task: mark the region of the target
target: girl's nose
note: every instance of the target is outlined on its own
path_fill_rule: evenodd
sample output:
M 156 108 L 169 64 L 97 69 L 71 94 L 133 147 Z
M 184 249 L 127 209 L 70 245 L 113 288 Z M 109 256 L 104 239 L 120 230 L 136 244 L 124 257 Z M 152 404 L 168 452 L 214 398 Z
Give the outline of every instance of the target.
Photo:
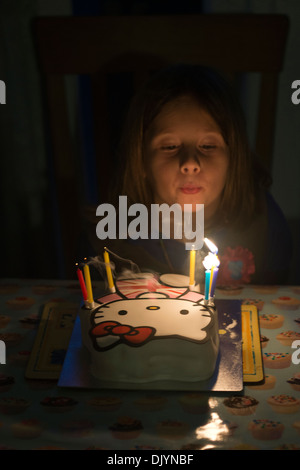
M 195 174 L 199 173 L 200 169 L 200 163 L 197 158 L 198 157 L 190 157 L 186 159 L 181 163 L 181 172 L 185 174 Z

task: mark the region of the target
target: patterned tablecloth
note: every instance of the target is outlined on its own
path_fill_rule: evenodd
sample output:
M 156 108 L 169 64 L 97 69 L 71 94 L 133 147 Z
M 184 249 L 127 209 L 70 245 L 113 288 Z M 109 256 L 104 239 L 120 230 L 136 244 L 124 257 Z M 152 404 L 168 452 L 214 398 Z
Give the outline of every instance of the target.
M 218 298 L 242 299 L 244 303 L 253 303 L 258 306 L 265 379 L 263 384 L 245 385 L 242 395 L 235 396 L 218 393 L 157 392 L 63 388 L 57 386 L 57 376 L 62 365 L 66 351 L 64 342 L 71 334 L 81 296 L 78 284 L 72 281 L 63 281 L 3 279 L 0 286 L 0 449 L 92 449 L 125 450 L 148 449 L 177 450 L 206 449 L 300 449 L 300 288 L 291 286 L 267 288 L 244 287 L 240 292 L 230 293 L 218 292 Z M 65 331 L 64 341 L 60 342 L 58 333 L 58 346 L 50 355 L 51 369 L 47 377 L 40 379 L 29 378 L 28 365 L 32 360 L 31 352 L 35 344 L 42 313 L 48 302 L 57 302 L 66 306 L 65 313 L 59 319 L 59 327 Z

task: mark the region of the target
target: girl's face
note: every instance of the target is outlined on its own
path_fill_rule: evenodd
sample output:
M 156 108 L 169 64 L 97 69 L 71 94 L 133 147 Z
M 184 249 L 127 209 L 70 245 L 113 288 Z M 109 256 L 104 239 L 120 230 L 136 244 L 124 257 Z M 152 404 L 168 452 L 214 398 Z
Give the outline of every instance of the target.
M 183 204 L 192 204 L 195 211 L 195 204 L 204 204 L 204 213 L 206 221 L 212 217 L 218 207 L 225 184 L 229 162 L 229 155 L 228 148 L 224 140 L 220 129 L 212 117 L 205 111 L 199 107 L 191 97 L 185 96 L 165 105 L 160 113 L 154 120 L 146 134 L 145 145 L 145 153 L 147 165 L 147 175 L 153 190 L 155 203 L 166 203 L 170 205 L 178 202 L 183 208 Z

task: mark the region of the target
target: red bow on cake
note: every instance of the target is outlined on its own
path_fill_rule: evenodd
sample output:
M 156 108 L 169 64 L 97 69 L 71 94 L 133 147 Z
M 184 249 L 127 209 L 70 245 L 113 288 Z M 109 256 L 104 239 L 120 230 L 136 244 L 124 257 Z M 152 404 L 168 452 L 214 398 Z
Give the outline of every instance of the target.
M 124 325 L 114 321 L 106 321 L 99 324 L 93 328 L 91 334 L 96 337 L 104 337 L 109 335 L 118 336 L 122 342 L 124 342 L 132 346 L 138 346 L 146 342 L 150 337 L 154 335 L 156 330 L 151 327 L 133 327 L 129 325 Z

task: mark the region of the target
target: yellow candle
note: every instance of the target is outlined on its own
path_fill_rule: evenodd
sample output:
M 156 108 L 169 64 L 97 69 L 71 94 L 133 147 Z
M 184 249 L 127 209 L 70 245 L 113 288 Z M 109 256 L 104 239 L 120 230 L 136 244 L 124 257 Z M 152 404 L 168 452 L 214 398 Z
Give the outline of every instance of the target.
M 189 283 L 190 287 L 194 286 L 195 282 L 195 257 L 196 253 L 194 249 L 190 250 L 190 278 Z
M 85 264 L 83 268 L 84 272 L 85 281 L 87 293 L 87 301 L 92 304 L 93 302 L 93 295 L 91 281 L 90 272 L 88 264 Z
M 111 292 L 115 292 L 115 288 L 112 274 L 110 265 L 110 261 L 108 252 L 105 249 L 104 254 L 104 258 L 106 270 L 108 282 L 108 285 Z

